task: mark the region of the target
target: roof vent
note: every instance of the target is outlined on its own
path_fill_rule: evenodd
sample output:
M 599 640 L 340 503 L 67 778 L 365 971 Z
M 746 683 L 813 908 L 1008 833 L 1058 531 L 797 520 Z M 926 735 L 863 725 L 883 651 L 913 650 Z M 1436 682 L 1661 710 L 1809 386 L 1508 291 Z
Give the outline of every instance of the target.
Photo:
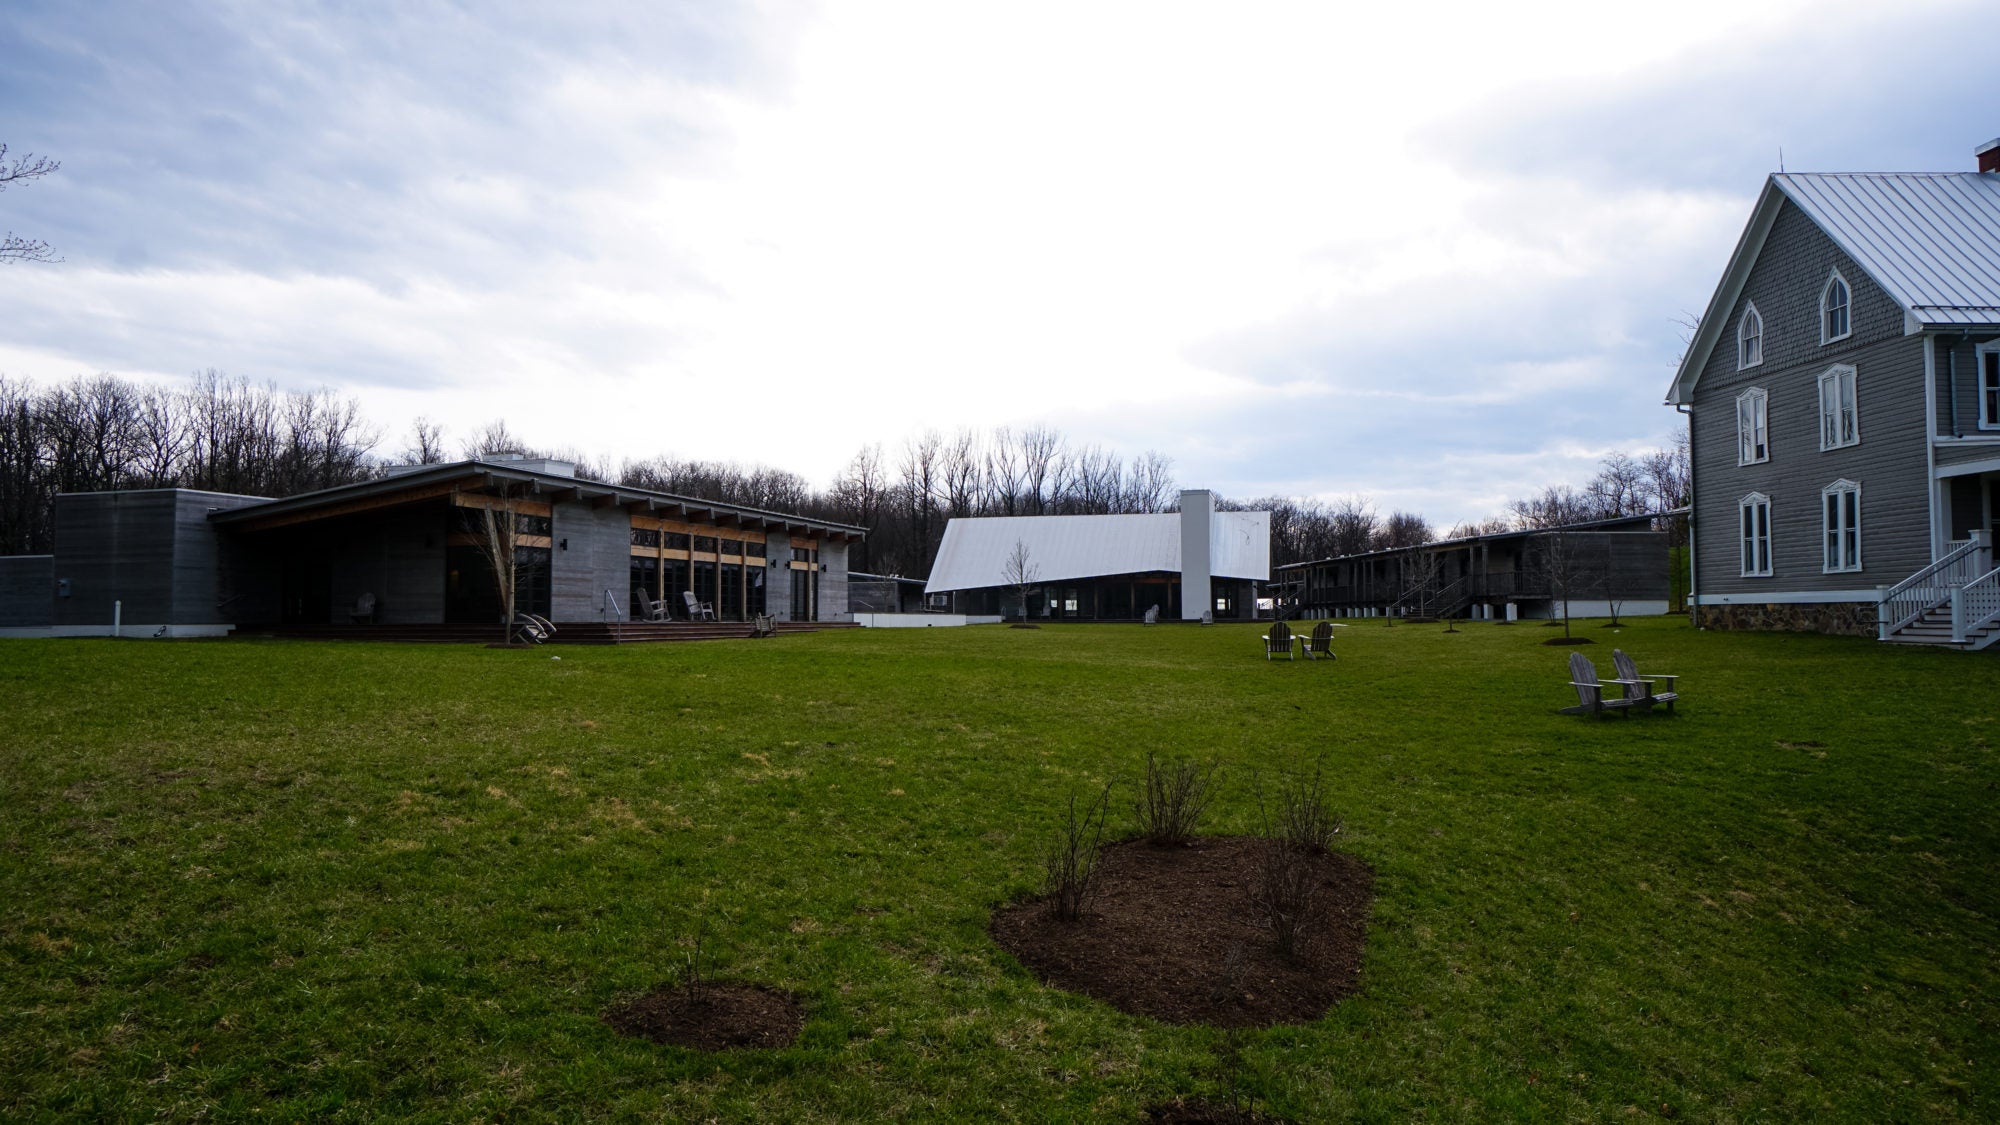
M 2000 172 L 2000 137 L 1976 147 L 1974 151 L 1978 161 L 1978 171 L 1982 173 Z

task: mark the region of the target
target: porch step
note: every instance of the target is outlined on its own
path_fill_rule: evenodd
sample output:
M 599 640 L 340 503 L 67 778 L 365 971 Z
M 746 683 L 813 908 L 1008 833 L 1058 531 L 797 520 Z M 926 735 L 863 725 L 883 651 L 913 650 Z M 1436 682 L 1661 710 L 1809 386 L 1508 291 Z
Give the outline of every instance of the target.
M 1884 639 L 1888 643 L 1967 648 L 1982 647 L 1982 643 L 2000 627 L 1993 626 L 1971 632 L 1964 641 L 1955 641 L 1952 636 L 1951 615 L 1948 607 L 1939 607 L 1931 610 Z

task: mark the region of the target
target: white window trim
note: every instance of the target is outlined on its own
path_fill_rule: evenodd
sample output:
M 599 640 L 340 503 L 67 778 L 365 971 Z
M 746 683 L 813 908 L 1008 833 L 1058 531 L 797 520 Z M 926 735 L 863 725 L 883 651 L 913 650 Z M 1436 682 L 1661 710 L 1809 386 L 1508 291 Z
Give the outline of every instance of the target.
M 1858 390 L 1858 377 L 1856 368 L 1849 364 L 1835 364 L 1820 374 L 1816 380 L 1817 400 L 1816 420 L 1819 427 L 1820 449 L 1826 451 L 1860 445 Z M 1851 437 L 1841 441 L 1839 433 L 1839 386 L 1843 378 L 1851 383 L 1854 391 L 1853 432 Z M 1828 441 L 1828 385 L 1834 386 L 1833 406 L 1834 440 Z
M 1737 414 L 1739 466 L 1752 464 L 1767 463 L 1770 459 L 1768 392 L 1762 387 L 1750 387 L 1737 396 Z M 1763 450 L 1761 456 L 1744 457 L 1743 408 L 1744 400 L 1754 400 L 1758 404 L 1755 416 L 1753 442 Z
M 1859 572 L 1863 569 L 1862 548 L 1861 484 L 1843 478 L 1832 483 L 1821 491 L 1822 536 L 1821 541 L 1823 573 Z M 1851 529 L 1855 554 L 1850 564 L 1832 565 L 1826 557 L 1826 539 L 1835 532 L 1835 527 L 1827 519 L 1827 498 L 1851 491 L 1854 496 L 1853 511 L 1854 525 Z
M 1744 312 L 1739 318 L 1739 326 L 1737 335 L 1738 353 L 1738 371 L 1762 366 L 1764 354 L 1763 342 L 1764 332 L 1764 321 L 1753 302 L 1746 302 Z M 1747 330 L 1754 319 L 1756 327 L 1755 337 L 1758 343 L 1756 359 L 1746 363 L 1744 345 L 1746 340 L 1751 335 Z
M 1991 417 L 1988 407 L 1988 396 L 1985 382 L 1988 356 L 2000 353 L 2000 339 L 1978 345 L 1975 349 L 1975 367 L 1974 380 L 1979 402 L 1979 428 L 1983 430 L 2000 430 L 2000 417 Z
M 1847 339 L 1853 335 L 1854 309 L 1853 287 L 1836 268 L 1830 275 L 1822 290 L 1819 302 L 1819 323 L 1820 343 L 1824 345 Z M 1847 294 L 1846 309 L 1846 330 L 1837 335 L 1829 336 L 1826 331 L 1827 325 L 1828 299 L 1833 288 L 1837 282 Z
M 1771 502 L 1769 496 L 1755 491 L 1739 499 L 1738 530 L 1740 577 L 1772 577 L 1774 573 L 1774 546 L 1772 542 Z M 1744 532 L 1745 512 L 1756 507 L 1763 508 L 1763 569 L 1753 569 L 1752 564 L 1755 559 L 1754 530 L 1749 535 Z

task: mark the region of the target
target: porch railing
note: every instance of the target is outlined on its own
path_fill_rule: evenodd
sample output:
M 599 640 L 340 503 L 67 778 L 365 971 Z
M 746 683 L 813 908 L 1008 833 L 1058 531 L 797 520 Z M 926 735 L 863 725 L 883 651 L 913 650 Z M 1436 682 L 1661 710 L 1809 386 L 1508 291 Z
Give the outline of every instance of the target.
M 1968 582 L 1957 590 L 1953 599 L 1953 641 L 1962 643 L 2000 618 L 2000 568 L 1995 568 Z
M 1992 563 L 1990 532 L 1977 531 L 1968 540 L 1953 542 L 1945 555 L 1894 586 L 1884 589 L 1878 596 L 1878 638 L 1885 639 L 1947 602 L 1953 602 L 1954 639 L 1963 640 L 1958 628 L 1962 613 L 1966 610 L 1965 599 L 1954 597 L 1955 592 L 1991 576 Z

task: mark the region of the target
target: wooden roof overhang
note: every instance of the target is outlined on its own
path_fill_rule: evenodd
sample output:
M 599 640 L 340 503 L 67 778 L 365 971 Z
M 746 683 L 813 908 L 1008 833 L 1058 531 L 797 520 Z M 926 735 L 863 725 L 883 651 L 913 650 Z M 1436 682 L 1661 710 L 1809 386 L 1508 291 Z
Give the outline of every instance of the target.
M 552 475 L 490 462 L 468 461 L 421 469 L 394 476 L 210 514 L 211 522 L 243 531 L 265 531 L 421 503 L 463 492 L 501 492 L 549 503 L 582 502 L 594 508 L 624 507 L 630 514 L 644 514 L 736 528 L 786 531 L 843 541 L 865 539 L 865 528 L 680 496 Z

